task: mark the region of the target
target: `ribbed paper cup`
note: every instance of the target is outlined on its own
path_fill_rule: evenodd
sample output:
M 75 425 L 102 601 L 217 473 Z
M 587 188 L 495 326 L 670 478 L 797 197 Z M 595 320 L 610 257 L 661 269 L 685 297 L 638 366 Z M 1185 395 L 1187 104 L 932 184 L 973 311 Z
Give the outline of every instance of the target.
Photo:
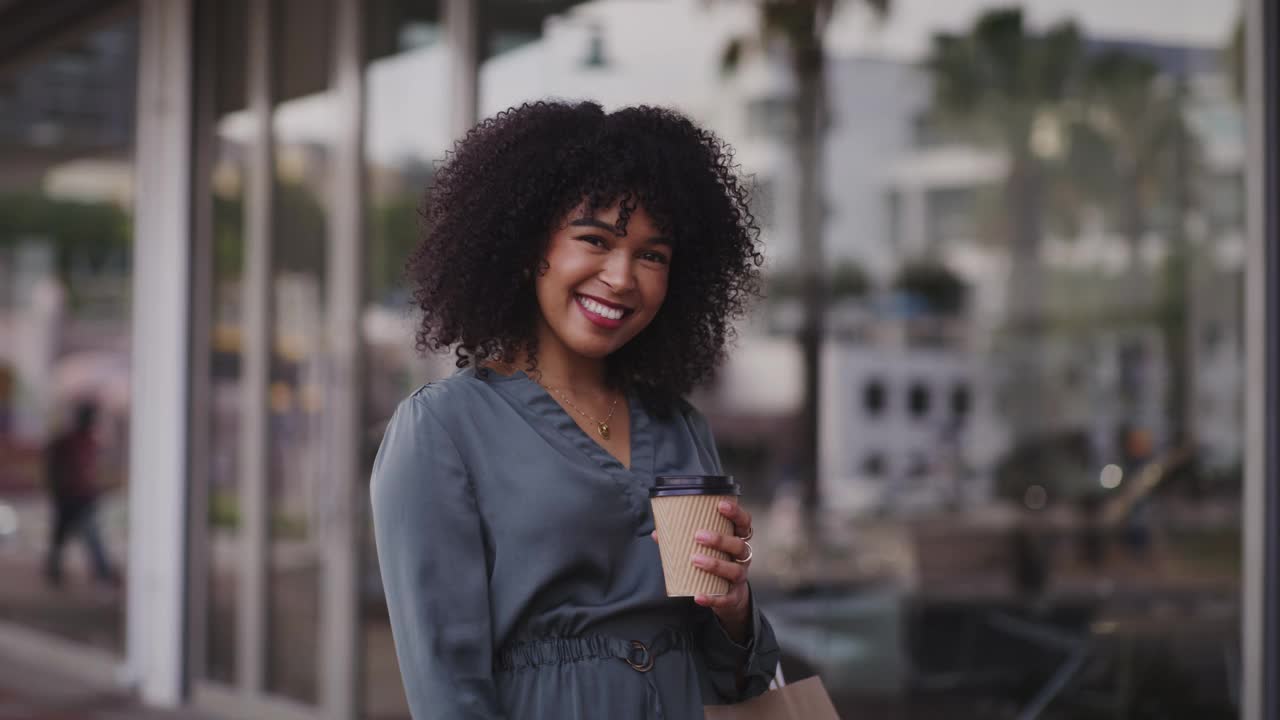
M 733 522 L 717 510 L 719 502 L 726 500 L 736 504 L 738 488 L 730 476 L 660 476 L 650 498 L 659 540 L 659 546 L 667 594 L 670 598 L 703 594 L 712 596 L 727 594 L 730 588 L 729 581 L 693 565 L 690 558 L 695 552 L 724 560 L 731 560 L 728 554 L 697 543 L 693 535 L 701 528 L 725 535 L 733 535 Z

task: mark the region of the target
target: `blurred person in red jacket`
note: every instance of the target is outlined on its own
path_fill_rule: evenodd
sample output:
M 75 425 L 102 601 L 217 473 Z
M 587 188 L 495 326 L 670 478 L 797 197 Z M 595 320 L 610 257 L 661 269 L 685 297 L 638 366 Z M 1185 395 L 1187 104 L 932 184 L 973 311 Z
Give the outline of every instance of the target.
M 58 587 L 62 581 L 62 548 L 73 534 L 79 535 L 88 551 L 96 579 L 103 583 L 116 585 L 119 577 L 109 562 L 96 517 L 96 508 L 101 492 L 97 476 L 98 445 L 94 435 L 97 413 L 97 406 L 88 400 L 77 405 L 71 427 L 55 437 L 46 449 L 47 478 L 54 514 L 45 571 L 49 583 Z

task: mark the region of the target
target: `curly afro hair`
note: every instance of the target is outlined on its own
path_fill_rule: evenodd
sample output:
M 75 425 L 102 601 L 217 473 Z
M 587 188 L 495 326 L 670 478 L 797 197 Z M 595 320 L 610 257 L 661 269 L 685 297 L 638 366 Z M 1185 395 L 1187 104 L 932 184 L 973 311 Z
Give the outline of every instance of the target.
M 644 207 L 661 231 L 675 241 L 666 300 L 649 326 L 605 360 L 610 384 L 635 389 L 645 406 L 665 416 L 682 395 L 710 377 L 733 336 L 732 321 L 743 316 L 749 302 L 760 295 L 760 231 L 748 207 L 748 189 L 739 178 L 729 146 L 673 109 L 639 106 L 606 113 L 598 103 L 533 102 L 504 111 L 473 128 L 446 157 L 434 176 L 423 209 L 425 234 L 408 261 L 407 274 L 421 318 L 416 337 L 419 351 L 440 352 L 455 346 L 458 368 L 490 360 L 510 363 L 524 350 L 536 372 L 537 352 L 535 332 L 538 307 L 533 285 L 555 223 L 584 202 L 589 213 L 620 203 L 619 232 L 624 232 L 629 208 Z

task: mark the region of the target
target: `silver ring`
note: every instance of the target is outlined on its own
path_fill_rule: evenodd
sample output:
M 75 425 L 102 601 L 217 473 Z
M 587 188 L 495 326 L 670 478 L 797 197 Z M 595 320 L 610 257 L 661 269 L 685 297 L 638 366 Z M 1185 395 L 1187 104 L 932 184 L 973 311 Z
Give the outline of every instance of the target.
M 744 564 L 751 561 L 753 554 L 751 546 L 744 538 L 743 542 L 747 549 L 748 553 L 746 557 L 741 559 L 733 558 L 733 561 L 740 564 Z
M 744 541 L 750 540 L 753 536 L 754 532 L 754 527 L 749 528 L 747 536 L 740 536 L 739 540 L 740 539 Z

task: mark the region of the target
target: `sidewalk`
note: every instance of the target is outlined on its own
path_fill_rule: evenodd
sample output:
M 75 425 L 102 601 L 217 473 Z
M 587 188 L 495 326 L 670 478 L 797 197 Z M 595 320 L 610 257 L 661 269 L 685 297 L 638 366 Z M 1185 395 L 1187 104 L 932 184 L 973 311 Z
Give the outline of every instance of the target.
M 127 694 L 119 691 L 91 687 L 27 667 L 9 657 L 0 657 L 0 714 L 0 720 L 214 720 L 191 712 L 166 712 L 144 709 Z

